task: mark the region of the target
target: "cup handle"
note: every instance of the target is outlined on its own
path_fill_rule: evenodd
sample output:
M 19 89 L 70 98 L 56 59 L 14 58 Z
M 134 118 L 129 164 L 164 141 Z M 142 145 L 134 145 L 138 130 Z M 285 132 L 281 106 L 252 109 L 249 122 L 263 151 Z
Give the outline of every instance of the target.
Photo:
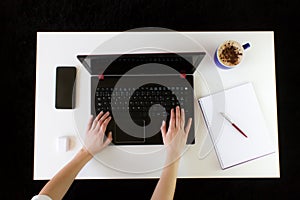
M 242 45 L 243 49 L 245 50 L 249 48 L 250 47 L 250 43 L 246 43 Z

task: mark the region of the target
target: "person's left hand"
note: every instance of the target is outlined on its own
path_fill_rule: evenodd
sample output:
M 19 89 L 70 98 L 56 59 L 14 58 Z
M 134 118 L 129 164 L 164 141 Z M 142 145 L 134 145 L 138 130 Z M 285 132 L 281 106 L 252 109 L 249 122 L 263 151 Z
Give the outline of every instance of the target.
M 94 155 L 99 152 L 107 146 L 109 145 L 112 140 L 112 132 L 110 131 L 108 136 L 104 141 L 105 133 L 108 124 L 111 119 L 110 115 L 109 117 L 109 111 L 104 114 L 102 110 L 93 121 L 93 116 L 91 116 L 87 127 L 85 139 L 84 144 L 85 148 L 90 154 Z

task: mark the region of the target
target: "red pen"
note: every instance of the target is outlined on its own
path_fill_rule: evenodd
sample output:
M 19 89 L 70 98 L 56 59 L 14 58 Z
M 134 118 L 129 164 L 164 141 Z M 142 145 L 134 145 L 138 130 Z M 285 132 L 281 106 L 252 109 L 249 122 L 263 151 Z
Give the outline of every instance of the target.
M 225 113 L 221 112 L 220 114 L 229 122 L 230 122 L 233 127 L 238 130 L 241 134 L 247 138 L 247 135 L 233 122 Z

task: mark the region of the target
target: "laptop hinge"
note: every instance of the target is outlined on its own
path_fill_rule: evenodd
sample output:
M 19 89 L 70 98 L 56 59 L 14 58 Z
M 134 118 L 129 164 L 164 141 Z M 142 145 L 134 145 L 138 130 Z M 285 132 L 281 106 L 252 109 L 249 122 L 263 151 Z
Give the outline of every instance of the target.
M 166 76 L 175 75 L 175 76 L 179 74 L 146 74 L 132 75 L 128 74 L 122 75 L 108 75 L 101 74 L 97 75 L 97 76 L 99 80 L 104 80 L 105 76 L 155 76 L 153 75 Z M 180 71 L 180 78 L 184 78 L 185 79 L 187 75 L 193 75 L 191 74 L 186 74 L 185 71 Z
M 185 71 L 180 71 L 180 77 L 185 79 L 186 78 L 186 74 Z
M 99 80 L 104 80 L 104 75 L 103 74 L 99 74 L 98 77 Z

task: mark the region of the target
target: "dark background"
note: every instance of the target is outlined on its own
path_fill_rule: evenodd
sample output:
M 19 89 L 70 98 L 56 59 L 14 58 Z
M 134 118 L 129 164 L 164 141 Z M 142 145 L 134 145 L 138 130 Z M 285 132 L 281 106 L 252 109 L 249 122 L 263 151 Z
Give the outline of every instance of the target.
M 181 31 L 274 31 L 275 37 L 276 78 L 277 90 L 279 142 L 280 148 L 280 179 L 178 179 L 175 195 L 175 199 L 271 199 L 278 198 L 282 199 L 299 198 L 299 147 L 298 143 L 300 126 L 299 118 L 300 114 L 298 102 L 299 96 L 299 60 L 297 53 L 299 46 L 299 13 L 297 6 L 287 1 L 262 0 L 258 1 L 202 1 L 198 0 L 184 1 L 145 1 L 141 0 L 123 1 L 110 0 L 96 1 L 63 1 L 1 0 L 0 5 L 1 27 L 1 49 L 2 65 L 1 69 L 2 107 L 2 148 L 1 174 L 4 179 L 2 183 L 5 187 L 1 188 L 0 199 L 29 199 L 40 191 L 47 181 L 33 181 L 34 117 L 35 91 L 36 47 L 36 32 L 41 31 L 123 31 L 134 28 L 145 27 L 161 27 Z M 73 184 L 64 199 L 102 199 L 107 198 L 116 199 L 120 196 L 127 199 L 149 199 L 158 180 L 77 180 Z

